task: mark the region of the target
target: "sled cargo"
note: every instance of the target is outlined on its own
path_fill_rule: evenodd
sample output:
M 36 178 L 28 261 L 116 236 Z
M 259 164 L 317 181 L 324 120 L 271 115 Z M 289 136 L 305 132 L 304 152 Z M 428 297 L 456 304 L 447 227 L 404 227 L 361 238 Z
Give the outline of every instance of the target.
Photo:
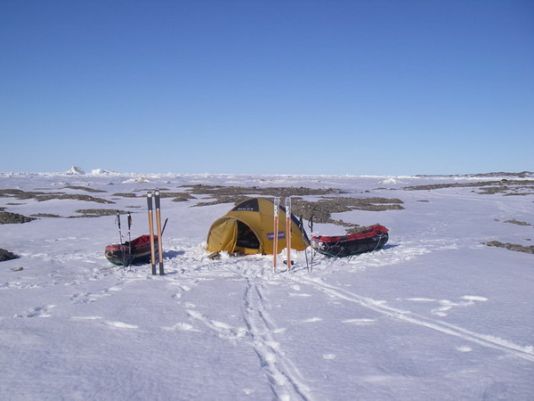
M 150 242 L 150 235 L 143 235 L 129 242 L 125 242 L 124 244 L 114 244 L 106 246 L 105 251 L 105 257 L 112 263 L 118 265 L 142 264 L 149 263 L 151 255 Z M 156 235 L 154 238 L 156 251 L 158 248 L 158 239 Z M 131 252 L 130 249 L 130 244 L 131 246 Z
M 328 236 L 316 235 L 312 236 L 312 246 L 317 252 L 330 257 L 345 257 L 373 251 L 381 248 L 388 242 L 388 229 L 381 225 L 377 224 L 365 228 L 364 230 L 359 232 L 341 236 Z

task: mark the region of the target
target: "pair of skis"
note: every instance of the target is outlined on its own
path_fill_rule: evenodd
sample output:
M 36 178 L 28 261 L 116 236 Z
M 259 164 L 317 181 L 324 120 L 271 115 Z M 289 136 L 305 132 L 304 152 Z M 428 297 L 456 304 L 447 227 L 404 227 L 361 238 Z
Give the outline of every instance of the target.
M 277 270 L 278 245 L 279 235 L 279 219 L 280 197 L 274 197 L 274 207 L 273 214 L 274 218 L 273 225 L 273 269 L 275 273 Z M 286 215 L 285 228 L 285 232 L 287 255 L 287 270 L 291 270 L 291 240 L 292 234 L 291 225 L 292 221 L 291 216 L 291 197 L 285 197 L 285 211 Z
M 131 260 L 132 260 L 131 249 L 131 235 L 132 217 L 130 212 L 128 212 L 127 220 L 128 228 L 128 256 L 127 260 L 124 251 L 122 252 L 123 256 L 123 265 L 126 266 L 130 266 Z M 120 241 L 121 249 L 123 244 L 123 239 L 121 227 L 121 221 L 120 212 L 117 212 L 116 219 L 116 221 L 118 226 Z
M 153 192 L 147 192 L 148 216 L 148 220 L 150 241 L 151 259 L 152 274 L 157 275 L 156 264 L 156 234 L 157 236 L 157 253 L 159 265 L 159 274 L 164 275 L 163 255 L 162 236 L 161 211 L 160 203 L 160 193 L 157 189 Z M 154 203 L 155 205 L 155 212 L 157 235 L 154 231 Z

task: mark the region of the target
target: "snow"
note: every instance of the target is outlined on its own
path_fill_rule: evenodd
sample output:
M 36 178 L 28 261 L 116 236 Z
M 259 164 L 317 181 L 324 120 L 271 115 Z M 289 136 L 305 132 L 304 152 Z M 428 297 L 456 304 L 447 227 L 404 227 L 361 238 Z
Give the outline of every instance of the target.
M 120 173 L 113 171 L 108 170 L 100 168 L 96 168 L 98 169 L 92 169 L 90 174 L 94 176 L 103 176 L 116 175 L 120 175 Z
M 42 218 L 26 224 L 0 225 L 0 246 L 22 256 L 0 264 L 0 400 L 8 400 L 290 400 L 370 400 L 503 400 L 526 401 L 534 398 L 534 304 L 532 299 L 534 255 L 483 246 L 489 239 L 531 245 L 534 227 L 503 223 L 514 218 L 534 225 L 533 196 L 480 195 L 467 188 L 449 188 L 431 191 L 405 191 L 404 186 L 460 180 L 471 177 L 277 176 L 230 175 L 124 174 L 93 170 L 90 174 L 0 173 L 0 187 L 56 192 L 67 186 L 83 186 L 104 191 L 93 195 L 117 202 L 107 205 L 75 200 L 19 200 L 0 196 L 0 207 L 20 214 L 53 213 L 62 218 Z M 199 184 L 212 185 L 333 187 L 348 192 L 341 196 L 382 196 L 402 199 L 405 210 L 377 212 L 355 211 L 335 214 L 334 218 L 360 224 L 382 223 L 391 229 L 387 248 L 348 259 L 330 259 L 317 255 L 309 272 L 303 252 L 294 252 L 296 263 L 293 271 L 273 273 L 271 256 L 231 257 L 225 254 L 218 260 L 209 260 L 203 247 L 210 224 L 230 209 L 231 204 L 195 207 L 202 197 L 182 203 L 162 198 L 162 215 L 169 218 L 164 240 L 166 276 L 151 276 L 149 266 L 114 267 L 103 256 L 104 245 L 119 241 L 114 216 L 68 219 L 80 208 L 107 208 L 131 211 L 133 216 L 132 238 L 147 232 L 145 197 L 121 198 L 112 194 L 163 187 L 175 192 L 184 191 L 183 185 Z M 323 233 L 344 232 L 340 226 L 315 224 L 315 231 Z
M 70 175 L 83 175 L 85 174 L 84 170 L 77 166 L 73 166 L 68 170 L 67 170 L 65 174 Z

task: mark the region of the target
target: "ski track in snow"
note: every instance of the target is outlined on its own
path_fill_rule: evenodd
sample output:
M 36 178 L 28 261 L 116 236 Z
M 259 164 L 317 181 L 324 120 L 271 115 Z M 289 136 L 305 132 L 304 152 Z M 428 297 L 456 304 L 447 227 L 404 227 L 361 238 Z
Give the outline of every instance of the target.
M 261 289 L 262 283 L 269 282 L 270 273 L 268 268 L 260 269 L 255 266 L 250 267 L 235 263 L 232 267 L 224 266 L 221 272 L 203 274 L 204 278 L 225 278 L 244 282 L 245 286 L 242 303 L 242 316 L 246 327 L 234 327 L 224 322 L 217 320 L 210 319 L 196 310 L 186 307 L 186 311 L 189 317 L 213 331 L 219 338 L 231 341 L 248 341 L 254 350 L 264 371 L 275 400 L 280 401 L 313 401 L 311 390 L 307 384 L 292 360 L 287 357 L 283 351 L 280 342 L 275 338 L 276 334 L 284 333 L 285 329 L 276 326 L 267 311 L 266 300 Z M 175 326 L 162 328 L 165 330 L 188 331 L 199 331 L 191 325 L 178 322 Z M 190 291 L 190 286 L 176 283 L 172 283 L 183 290 Z M 180 299 L 182 295 L 174 294 L 174 298 Z M 316 322 L 317 318 L 310 320 Z M 211 267 L 215 264 L 210 263 Z
M 188 310 L 189 316 L 217 333 L 219 337 L 233 341 L 250 338 L 254 349 L 263 367 L 276 400 L 312 400 L 313 391 L 308 386 L 292 360 L 283 355 L 283 344 L 275 339 L 276 334 L 284 331 L 274 324 L 266 309 L 266 300 L 261 290 L 262 283 L 273 283 L 273 275 L 266 263 L 242 263 L 238 260 L 229 262 L 225 260 L 223 263 L 209 262 L 192 270 L 182 269 L 181 283 L 173 283 L 183 292 L 191 291 L 191 281 L 195 287 L 201 279 L 246 279 L 243 317 L 247 326 L 245 331 L 241 328 L 234 328 L 224 323 L 209 319 L 196 311 Z M 287 285 L 289 296 L 309 296 L 311 294 L 299 295 L 302 286 L 310 287 L 342 302 L 354 303 L 393 319 L 429 329 L 517 357 L 534 363 L 534 349 L 530 346 L 522 346 L 507 340 L 490 335 L 477 333 L 446 322 L 426 317 L 409 311 L 387 306 L 385 302 L 362 296 L 321 281 L 350 264 L 356 270 L 393 265 L 412 259 L 430 252 L 457 248 L 458 244 L 441 241 L 429 241 L 423 249 L 408 245 L 392 249 L 380 251 L 379 255 L 365 255 L 361 258 L 350 260 L 338 268 L 332 270 L 328 264 L 332 263 L 327 259 L 320 260 L 314 276 L 309 277 L 303 269 L 293 271 L 288 274 L 288 282 L 281 281 L 282 285 Z M 465 295 L 457 302 L 424 298 L 407 298 L 408 301 L 419 302 L 438 303 L 438 307 L 431 310 L 432 315 L 442 316 L 453 307 L 464 307 L 487 301 L 485 297 L 473 295 Z M 365 326 L 374 324 L 376 319 L 345 319 L 342 323 Z M 196 331 L 191 325 L 179 323 L 165 330 Z M 298 324 L 307 324 L 321 321 L 321 317 L 312 317 L 294 322 Z M 463 344 L 456 349 L 463 353 L 471 352 L 472 348 Z M 324 354 L 322 359 L 331 360 L 336 359 L 336 354 Z M 182 282 L 186 276 L 189 281 L 187 285 Z
M 244 317 L 254 349 L 260 360 L 261 364 L 264 368 L 269 379 L 270 386 L 277 400 L 282 401 L 309 401 L 313 400 L 310 389 L 306 384 L 302 376 L 292 361 L 286 357 L 280 346 L 280 344 L 274 337 L 274 332 L 279 331 L 272 321 L 266 309 L 265 299 L 258 283 L 252 278 L 246 278 L 247 283 L 244 296 Z
M 534 347 L 518 345 L 510 341 L 490 335 L 482 334 L 477 333 L 443 321 L 431 319 L 418 314 L 384 305 L 382 301 L 379 301 L 353 293 L 341 288 L 322 282 L 318 279 L 301 276 L 297 279 L 300 284 L 307 284 L 317 290 L 329 296 L 342 300 L 357 304 L 393 319 L 434 330 L 448 335 L 461 338 L 464 340 L 486 347 L 502 351 L 506 353 L 534 363 Z M 291 280 L 297 280 L 293 276 Z

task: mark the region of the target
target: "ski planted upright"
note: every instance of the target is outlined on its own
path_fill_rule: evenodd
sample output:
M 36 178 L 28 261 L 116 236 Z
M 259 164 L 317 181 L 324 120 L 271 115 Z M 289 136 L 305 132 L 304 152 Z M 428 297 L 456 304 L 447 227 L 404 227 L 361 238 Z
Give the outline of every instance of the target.
M 274 197 L 274 201 L 273 222 L 273 271 L 276 272 L 277 268 L 278 243 L 279 231 L 279 217 L 280 197 Z
M 155 275 L 157 274 L 156 270 L 155 255 L 155 241 L 154 234 L 153 211 L 153 195 L 150 191 L 147 193 L 148 215 L 148 221 L 150 241 L 151 260 L 152 274 Z
M 160 197 L 160 193 L 157 189 L 154 194 L 156 214 L 157 235 L 158 241 L 158 248 L 159 270 L 159 274 L 164 276 L 163 253 L 162 230 L 161 218 Z
M 292 238 L 291 231 L 291 225 L 292 221 L 291 216 L 291 197 L 289 196 L 285 198 L 286 218 L 286 231 L 285 235 L 286 237 L 287 259 L 287 269 L 290 270 L 291 268 L 291 236 Z

